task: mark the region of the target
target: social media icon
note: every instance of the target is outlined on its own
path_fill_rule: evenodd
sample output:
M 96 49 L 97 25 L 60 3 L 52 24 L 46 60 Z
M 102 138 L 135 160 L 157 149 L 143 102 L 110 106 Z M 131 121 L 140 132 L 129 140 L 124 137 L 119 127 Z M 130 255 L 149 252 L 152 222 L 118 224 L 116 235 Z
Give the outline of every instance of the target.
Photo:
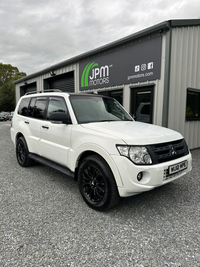
M 141 70 L 144 71 L 146 70 L 146 64 L 142 64 L 141 66 Z
M 141 66 L 137 65 L 135 67 L 135 72 L 139 72 L 140 71 L 140 67 Z
M 149 62 L 148 65 L 148 69 L 153 69 L 153 64 L 154 66 L 153 62 Z

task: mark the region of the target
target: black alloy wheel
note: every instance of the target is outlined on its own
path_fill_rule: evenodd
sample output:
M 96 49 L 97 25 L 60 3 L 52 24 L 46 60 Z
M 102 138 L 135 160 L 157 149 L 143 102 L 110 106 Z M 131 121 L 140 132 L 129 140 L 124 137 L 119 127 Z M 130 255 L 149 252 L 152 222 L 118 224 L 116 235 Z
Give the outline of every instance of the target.
M 82 183 L 85 194 L 90 202 L 93 203 L 97 204 L 101 203 L 103 199 L 108 193 L 108 187 L 106 179 L 102 176 L 102 174 L 96 167 L 92 165 L 87 165 L 83 172 L 83 176 Z
M 20 166 L 25 167 L 31 166 L 33 163 L 33 161 L 28 157 L 29 153 L 27 145 L 25 140 L 24 137 L 20 137 L 17 141 L 16 146 L 16 154 L 17 160 Z
M 101 157 L 97 155 L 93 155 L 86 158 L 81 162 L 78 173 L 78 177 L 79 189 L 82 196 L 86 203 L 91 207 L 96 210 L 102 211 L 113 207 L 118 204 L 119 200 L 119 196 L 115 180 L 109 167 L 105 161 Z

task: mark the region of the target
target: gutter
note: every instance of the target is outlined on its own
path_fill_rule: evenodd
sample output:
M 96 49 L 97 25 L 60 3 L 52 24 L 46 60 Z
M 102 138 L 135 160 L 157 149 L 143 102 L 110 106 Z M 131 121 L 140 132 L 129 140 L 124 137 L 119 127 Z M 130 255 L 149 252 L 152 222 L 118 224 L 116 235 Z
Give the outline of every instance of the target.
M 169 20 L 168 25 L 168 30 L 166 33 L 166 44 L 165 59 L 166 57 L 165 64 L 164 83 L 164 87 L 163 102 L 162 121 L 162 126 L 164 127 L 168 127 L 168 120 L 169 102 L 170 85 L 170 81 L 171 57 L 171 47 L 172 31 L 171 24 Z

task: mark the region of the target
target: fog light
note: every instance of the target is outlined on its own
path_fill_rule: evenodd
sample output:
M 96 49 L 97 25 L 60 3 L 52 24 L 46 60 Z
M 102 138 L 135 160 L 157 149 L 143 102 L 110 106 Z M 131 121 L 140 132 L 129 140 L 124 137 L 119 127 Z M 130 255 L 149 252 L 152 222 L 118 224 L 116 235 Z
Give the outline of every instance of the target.
M 141 171 L 139 174 L 138 172 L 137 179 L 139 181 L 141 181 L 143 177 L 143 173 Z

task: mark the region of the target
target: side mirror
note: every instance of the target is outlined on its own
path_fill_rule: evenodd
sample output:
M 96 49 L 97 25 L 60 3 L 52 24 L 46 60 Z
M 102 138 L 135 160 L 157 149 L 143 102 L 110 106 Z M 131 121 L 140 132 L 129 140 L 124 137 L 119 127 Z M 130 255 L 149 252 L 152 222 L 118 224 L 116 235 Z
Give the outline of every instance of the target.
M 69 115 L 65 113 L 61 112 L 53 112 L 50 116 L 50 121 L 53 123 L 58 123 L 62 124 L 60 123 L 66 124 L 70 124 L 71 122 Z

